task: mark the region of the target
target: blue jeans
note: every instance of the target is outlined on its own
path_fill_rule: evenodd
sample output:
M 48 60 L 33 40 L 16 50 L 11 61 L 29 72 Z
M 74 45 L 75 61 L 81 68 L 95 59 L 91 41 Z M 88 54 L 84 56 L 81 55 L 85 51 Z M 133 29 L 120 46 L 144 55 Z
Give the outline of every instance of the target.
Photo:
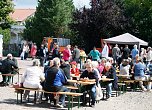
M 59 99 L 59 103 L 60 101 L 62 105 L 65 105 L 65 97 L 66 95 L 65 94 L 61 94 Z M 68 92 L 69 91 L 67 87 L 64 86 L 63 85 L 59 91 L 62 92 Z
M 106 88 L 108 97 L 111 97 L 112 91 L 112 83 L 110 83 L 106 85 Z

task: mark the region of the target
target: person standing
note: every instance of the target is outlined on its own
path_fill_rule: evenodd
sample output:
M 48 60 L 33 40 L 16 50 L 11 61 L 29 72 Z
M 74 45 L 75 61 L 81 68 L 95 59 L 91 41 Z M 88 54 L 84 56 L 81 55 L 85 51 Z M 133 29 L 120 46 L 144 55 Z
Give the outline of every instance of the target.
M 148 65 L 152 59 L 152 48 L 150 47 L 148 47 L 147 50 L 146 62 L 148 62 L 146 64 Z
M 146 65 L 146 58 L 147 52 L 146 54 L 146 49 L 142 48 L 141 49 L 140 57 L 144 60 L 143 61 Z
M 63 51 L 63 58 L 65 61 L 69 61 L 70 62 L 71 55 L 70 46 L 68 44 Z
M 41 47 L 39 51 L 40 64 L 40 66 L 42 66 L 43 67 L 45 62 L 46 56 L 46 52 L 45 48 L 43 44 L 41 44 Z
M 24 44 L 23 48 L 24 56 L 23 54 L 24 58 L 22 58 L 26 60 L 28 56 L 29 51 L 29 47 L 27 43 L 25 44 Z
M 79 51 L 78 46 L 75 45 L 73 52 L 73 60 L 77 62 L 78 63 L 79 63 L 80 53 L 80 49 Z
M 119 48 L 117 44 L 116 44 L 114 48 L 112 50 L 112 54 L 114 62 L 114 63 L 118 62 L 118 58 L 119 58 L 121 53 Z
M 32 58 L 33 59 L 35 59 L 37 51 L 37 48 L 36 43 L 33 43 L 31 48 L 30 55 Z
M 0 53 L 0 72 L 2 72 L 2 64 L 3 58 L 2 60 L 2 55 Z
M 128 45 L 125 45 L 125 47 L 122 52 L 122 61 L 124 59 L 128 59 L 128 58 L 130 54 L 130 48 L 129 50 Z
M 59 58 L 60 58 L 59 47 L 57 44 L 54 44 L 54 48 L 52 54 L 52 58 L 58 57 Z
M 102 57 L 103 58 L 108 58 L 109 52 L 109 48 L 106 42 L 103 42 L 103 48 L 101 53 Z
M 136 56 L 139 55 L 139 50 L 137 49 L 137 45 L 134 45 L 134 47 L 131 52 L 131 54 L 133 62 L 134 64 L 136 61 Z
M 93 50 L 92 49 L 88 55 L 89 56 L 90 56 L 93 61 L 99 61 L 100 59 L 100 53 L 97 49 L 96 51 L 96 47 L 94 47 Z

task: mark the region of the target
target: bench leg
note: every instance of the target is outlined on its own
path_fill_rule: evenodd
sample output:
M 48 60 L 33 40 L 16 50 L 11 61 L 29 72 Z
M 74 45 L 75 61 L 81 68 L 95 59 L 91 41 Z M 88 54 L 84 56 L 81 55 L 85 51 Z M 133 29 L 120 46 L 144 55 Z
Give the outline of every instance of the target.
M 30 100 L 30 94 L 28 94 L 28 103 Z
M 19 103 L 18 100 L 18 91 L 17 94 L 17 105 Z
M 89 106 L 91 106 L 91 92 L 90 91 L 88 92 L 89 98 Z
M 71 103 L 70 104 L 71 100 L 71 96 L 68 95 L 68 110 L 70 110 L 71 107 L 71 110 L 72 110 Z
M 80 96 L 78 96 L 78 108 L 80 108 Z
M 135 93 L 136 89 L 136 81 L 133 85 L 133 90 Z
M 37 98 L 36 98 L 37 96 L 37 92 L 35 90 L 34 97 L 34 102 L 36 105 Z
M 73 106 L 73 95 L 72 97 L 72 101 L 71 110 L 72 110 Z
M 45 93 L 41 92 L 40 95 L 40 100 L 42 100 L 43 94 Z
M 118 97 L 118 92 L 120 91 L 116 90 L 116 97 Z
M 22 104 L 22 92 L 21 94 L 21 100 L 20 100 Z
M 103 101 L 105 98 L 104 99 L 105 94 L 105 90 L 104 89 L 102 90 L 103 96 Z

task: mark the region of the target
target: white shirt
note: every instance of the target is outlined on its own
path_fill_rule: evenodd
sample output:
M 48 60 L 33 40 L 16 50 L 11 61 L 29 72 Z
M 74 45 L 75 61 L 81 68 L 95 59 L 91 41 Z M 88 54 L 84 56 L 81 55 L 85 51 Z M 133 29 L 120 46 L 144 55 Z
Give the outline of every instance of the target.
M 29 52 L 29 46 L 28 45 L 24 45 L 23 48 L 23 52 Z
M 151 61 L 152 59 L 152 51 L 150 49 L 149 52 L 147 54 L 147 61 Z
M 35 66 L 27 68 L 25 73 L 23 74 L 21 82 L 22 82 L 24 87 L 29 88 L 39 88 L 40 87 L 40 83 L 41 79 L 44 79 L 44 75 L 42 70 L 37 66 Z
M 102 57 L 108 58 L 109 50 L 109 49 L 107 45 L 104 45 L 104 47 L 101 54 L 102 54 Z
M 120 64 L 120 70 L 119 74 L 128 75 L 129 75 L 129 73 L 130 65 L 122 66 L 122 64 Z

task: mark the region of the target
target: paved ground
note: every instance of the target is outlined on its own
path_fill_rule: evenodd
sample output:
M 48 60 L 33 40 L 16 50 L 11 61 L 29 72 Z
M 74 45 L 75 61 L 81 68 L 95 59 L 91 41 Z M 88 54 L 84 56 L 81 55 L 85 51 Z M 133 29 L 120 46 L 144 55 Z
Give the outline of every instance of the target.
M 111 100 L 107 101 L 100 101 L 100 102 L 96 104 L 95 108 L 87 107 L 82 107 L 78 110 L 152 110 L 152 102 L 151 104 L 152 98 L 152 93 L 150 92 L 128 92 L 124 94 L 119 96 L 120 97 L 112 97 Z M 0 87 L 0 110 L 36 110 L 54 110 L 58 108 L 51 107 L 49 103 L 35 104 L 31 103 L 25 104 L 16 104 L 16 93 L 15 93 L 13 88 L 7 87 Z M 25 61 L 18 59 L 20 69 L 20 73 L 24 73 L 26 68 L 32 65 L 32 61 L 29 59 Z M 17 82 L 17 76 L 14 77 L 14 82 Z M 74 106 L 73 110 L 77 110 L 79 108 L 75 107 Z M 0 77 L 0 82 L 1 80 L 1 75 Z M 67 109 L 66 107 L 65 109 Z

